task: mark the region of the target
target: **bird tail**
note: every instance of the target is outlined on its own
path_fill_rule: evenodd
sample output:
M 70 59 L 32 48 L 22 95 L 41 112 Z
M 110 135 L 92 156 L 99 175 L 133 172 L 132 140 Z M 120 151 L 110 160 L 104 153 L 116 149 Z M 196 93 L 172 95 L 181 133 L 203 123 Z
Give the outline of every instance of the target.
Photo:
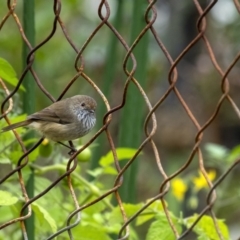
M 16 128 L 17 128 L 29 125 L 31 122 L 31 120 L 25 120 L 25 121 L 14 123 L 16 124 L 12 124 L 1 129 L 1 132 L 4 132 L 15 129 Z

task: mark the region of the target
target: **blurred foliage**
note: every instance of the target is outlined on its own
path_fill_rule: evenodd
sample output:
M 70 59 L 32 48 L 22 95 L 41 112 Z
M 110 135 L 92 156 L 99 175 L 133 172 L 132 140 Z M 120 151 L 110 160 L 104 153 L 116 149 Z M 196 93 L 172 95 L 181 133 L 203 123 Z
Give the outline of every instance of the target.
M 65 226 L 67 218 L 74 208 L 70 194 L 66 194 L 68 191 L 67 181 L 63 181 L 61 185 L 57 185 L 31 205 L 36 217 L 36 222 L 35 226 L 36 236 L 46 237 L 54 233 Z M 111 239 L 112 234 L 117 235 L 123 223 L 123 221 L 119 206 L 112 205 L 112 194 L 99 202 L 85 209 L 81 214 L 81 223 L 72 229 L 72 234 L 80 239 L 98 240 L 107 239 Z M 107 176 L 108 182 L 111 176 L 116 177 L 117 173 L 113 166 L 114 160 L 110 151 L 99 160 L 100 164 L 99 168 L 92 170 L 87 170 L 88 173 L 95 177 L 91 182 L 88 181 L 81 161 L 79 163 L 76 170 L 71 174 L 71 179 L 74 189 L 77 194 L 77 201 L 81 206 L 92 201 L 103 194 L 108 190 L 108 186 L 101 183 L 101 178 Z M 130 234 L 129 239 L 135 240 L 142 239 L 153 240 L 151 239 L 168 240 L 175 239 L 175 237 L 165 215 L 161 201 L 155 201 L 137 217 L 135 223 L 130 225 Z M 32 163 L 30 163 L 21 170 L 25 181 L 29 178 L 30 168 L 35 170 L 35 192 L 38 194 L 45 190 L 54 180 L 66 171 L 66 164 L 67 160 L 56 147 L 54 152 L 44 160 L 41 156 L 36 156 Z M 17 193 L 21 192 L 20 187 L 15 176 L 13 176 L 4 183 L 4 188 L 0 192 L 1 196 L 0 203 L 1 222 L 6 222 L 17 217 L 24 201 L 22 196 Z M 218 236 L 215 230 L 212 219 L 205 215 L 193 229 L 199 239 L 210 239 L 217 240 Z M 177 217 L 170 210 L 170 217 L 176 228 L 181 234 L 183 226 L 189 228 L 197 216 L 195 215 L 185 218 L 181 216 Z M 8 159 L 12 168 L 16 167 L 16 162 L 12 160 L 11 153 L 16 153 L 19 158 L 22 154 L 12 148 L 12 146 L 6 146 L 4 152 L 0 149 L 0 159 Z M 143 207 L 146 202 L 142 202 L 135 204 L 123 203 L 124 209 L 128 218 L 132 217 L 135 213 Z M 9 232 L 14 232 L 14 238 L 12 234 L 10 239 L 16 239 L 21 235 L 20 230 L 16 225 L 11 225 L 7 228 L 4 228 L 0 233 L 0 239 L 5 239 Z M 135 154 L 136 149 L 120 148 L 116 150 L 120 161 L 130 158 Z M 223 220 L 217 220 L 220 231 L 226 240 L 230 240 L 228 229 Z M 145 236 L 138 236 L 138 228 L 150 222 L 150 226 Z M 61 239 L 68 239 L 68 235 L 65 232 L 61 234 Z M 7 137 L 11 143 L 14 139 L 13 136 L 10 133 Z M 40 164 L 43 160 L 49 164 L 42 167 Z M 0 134 L 0 142 L 2 142 L 2 137 L 5 134 Z M 88 230 L 93 228 L 93 231 Z M 42 144 L 46 145 L 46 142 Z
M 0 78 L 1 78 L 8 83 L 13 86 L 16 86 L 18 83 L 18 79 L 17 79 L 15 70 L 13 68 L 5 59 L 1 58 L 0 59 Z M 22 86 L 20 86 L 20 90 L 24 90 L 25 91 L 24 87 Z

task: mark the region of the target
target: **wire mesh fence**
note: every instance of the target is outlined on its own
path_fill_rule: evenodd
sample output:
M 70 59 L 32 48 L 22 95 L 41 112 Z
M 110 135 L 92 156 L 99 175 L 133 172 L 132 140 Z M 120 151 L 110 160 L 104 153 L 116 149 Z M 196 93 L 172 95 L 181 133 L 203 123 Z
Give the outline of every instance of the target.
M 161 7 L 157 1 L 146 1 L 146 8 L 142 10 L 142 19 L 144 19 L 144 26 L 133 41 L 129 43 L 110 20 L 112 9 L 109 1 L 97 1 L 98 8 L 96 14 L 99 20 L 98 24 L 86 38 L 85 42 L 79 47 L 69 32 L 67 20 L 60 15 L 64 9 L 64 1 L 56 0 L 48 3 L 54 17 L 48 24 L 51 28 L 50 34 L 35 46 L 31 45 L 24 32 L 21 17 L 22 13 L 16 10 L 20 4 L 19 0 L 5 2 L 7 9 L 0 25 L 0 37 L 7 33 L 8 29 L 3 27 L 10 21 L 14 21 L 16 25 L 22 40 L 27 45 L 29 52 L 25 60 L 27 64 L 20 76 L 17 84 L 12 93 L 1 79 L 1 84 L 6 96 L 1 105 L 1 121 L 11 124 L 11 118 L 7 117 L 13 109 L 15 103 L 14 96 L 18 93 L 27 73 L 31 74 L 37 85 L 37 89 L 43 93 L 42 98 L 48 98 L 53 102 L 62 99 L 67 92 L 77 84 L 77 80 L 81 78 L 88 83 L 105 105 L 106 110 L 103 119 L 97 119 L 103 124 L 84 146 L 78 149 L 73 155 L 69 157 L 65 168 L 50 185 L 33 197 L 29 197 L 26 188 L 26 182 L 24 178 L 24 168 L 30 164 L 28 155 L 42 144 L 43 137 L 29 149 L 26 149 L 23 139 L 18 133 L 14 132 L 15 137 L 24 154 L 19 155 L 17 163 L 13 169 L 5 171 L 0 181 L 3 190 L 9 179 L 16 178 L 21 187 L 17 194 L 23 196 L 23 203 L 17 217 L 1 221 L 0 229 L 4 230 L 11 226 L 20 226 L 24 239 L 28 239 L 25 222 L 32 214 L 33 203 L 42 198 L 49 192 L 60 184 L 66 184 L 72 199 L 71 205 L 74 209 L 68 215 L 65 226 L 46 238 L 52 239 L 64 233 L 71 239 L 73 238 L 72 231 L 76 226 L 81 225 L 82 214 L 85 210 L 98 203 L 105 200 L 108 196 L 113 196 L 121 212 L 123 224 L 119 226 L 117 239 L 127 239 L 131 237 L 130 226 L 142 213 L 155 203 L 161 205 L 168 224 L 176 239 L 186 239 L 187 236 L 206 214 L 211 216 L 218 239 L 226 239 L 220 229 L 214 210 L 214 206 L 217 201 L 217 188 L 233 171 L 238 165 L 240 159 L 235 159 L 216 180 L 213 184 L 205 165 L 207 160 L 204 156 L 202 146 L 205 134 L 211 126 L 215 123 L 220 111 L 227 105 L 236 118 L 240 119 L 240 112 L 237 101 L 231 95 L 232 88 L 230 74 L 236 68 L 240 56 L 239 52 L 234 58 L 230 60 L 227 67 L 223 68 L 215 53 L 213 45 L 218 41 L 217 39 L 209 40 L 207 30 L 209 13 L 216 5 L 218 1 L 209 1 L 204 4 L 196 0 L 192 1 L 196 14 L 197 19 L 194 23 L 198 32 L 187 45 L 183 47 L 177 56 L 173 57 L 169 50 L 163 42 L 158 30 L 155 26 L 156 21 L 161 22 L 161 16 L 159 12 Z M 166 170 L 161 158 L 161 149 L 155 139 L 161 116 L 155 114 L 173 94 L 176 98 L 178 103 L 184 110 L 190 124 L 194 126 L 195 137 L 192 141 L 192 146 L 189 156 L 184 159 L 184 163 L 175 171 L 169 174 Z M 103 134 L 107 135 L 107 146 L 111 150 L 117 175 L 110 188 L 103 193 L 97 195 L 90 201 L 80 205 L 78 198 L 78 192 L 74 189 L 73 178 L 78 166 L 77 156 Z M 211 62 L 211 66 L 218 74 L 218 79 L 215 87 L 221 90 L 221 93 L 204 121 L 198 117 L 191 103 L 185 100 L 187 92 L 181 90 L 185 84 L 191 85 L 191 81 L 178 84 L 183 70 L 181 65 L 185 56 L 199 44 L 203 48 L 207 57 Z M 92 47 L 91 43 L 100 34 L 104 34 L 105 27 L 113 34 L 118 44 L 122 46 L 121 51 L 125 56 L 121 65 L 122 71 L 125 75 L 124 80 L 120 83 L 123 90 L 119 95 L 120 104 L 113 105 L 102 91 L 97 79 L 92 79 L 85 59 L 85 51 Z M 171 181 L 179 177 L 190 169 L 193 162 L 197 163 L 197 167 L 208 185 L 208 192 L 206 196 L 204 205 L 195 219 L 185 230 L 179 230 L 171 215 L 170 211 L 166 203 L 166 199 L 171 188 Z M 58 97 L 54 98 L 52 92 L 47 90 L 44 85 L 41 74 L 36 72 L 33 66 L 37 52 L 52 40 L 57 30 L 61 29 L 62 34 L 61 38 L 64 38 L 75 53 L 75 60 L 74 65 L 75 73 L 69 81 L 65 80 L 65 85 Z M 123 110 L 128 101 L 128 89 L 131 84 L 135 86 L 134 91 L 140 93 L 145 106 L 148 110 L 144 117 L 144 127 L 140 130 L 145 136 L 132 157 L 124 165 L 120 166 L 113 132 L 110 128 L 115 115 Z M 158 178 L 155 182 L 160 182 L 156 190 L 156 194 L 151 196 L 141 207 L 129 216 L 126 212 L 126 207 L 123 203 L 119 190 L 124 182 L 126 172 L 146 148 L 150 148 L 158 169 Z M 147 33 L 156 46 L 154 52 L 158 55 L 163 55 L 168 64 L 167 69 L 167 76 L 163 84 L 169 83 L 163 93 L 163 88 L 157 93 L 154 101 L 150 101 L 148 91 L 143 87 L 135 76 L 139 61 L 134 54 L 134 50 Z M 238 0 L 233 0 L 236 9 L 240 14 L 240 6 Z M 141 177 L 147 180 L 148 173 Z M 178 37 L 172 32 L 173 39 Z M 75 26 L 75 33 L 79 31 Z M 136 106 L 135 112 L 140 109 Z M 184 139 L 178 139 L 179 143 Z M 84 35 L 84 31 L 79 33 Z M 203 101 L 198 98 L 198 102 Z M 160 235 L 158 239 L 163 239 Z

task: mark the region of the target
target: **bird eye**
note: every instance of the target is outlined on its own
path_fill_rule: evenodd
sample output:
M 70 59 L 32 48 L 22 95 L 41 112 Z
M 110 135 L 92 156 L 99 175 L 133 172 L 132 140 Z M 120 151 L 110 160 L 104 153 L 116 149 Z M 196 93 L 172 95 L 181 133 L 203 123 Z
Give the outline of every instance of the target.
M 84 103 L 82 103 L 81 106 L 83 107 L 87 104 Z

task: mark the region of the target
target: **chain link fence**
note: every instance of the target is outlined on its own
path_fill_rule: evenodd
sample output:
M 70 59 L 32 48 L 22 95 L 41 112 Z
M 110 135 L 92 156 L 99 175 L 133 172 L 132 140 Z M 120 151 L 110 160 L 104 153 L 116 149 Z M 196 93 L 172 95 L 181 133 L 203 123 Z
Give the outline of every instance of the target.
M 7 35 L 8 29 L 3 27 L 10 21 L 14 21 L 24 42 L 28 46 L 29 52 L 26 60 L 27 66 L 22 72 L 17 85 L 11 93 L 2 80 L 1 85 L 6 97 L 1 105 L 1 119 L 10 125 L 11 121 L 8 115 L 16 104 L 13 100 L 28 72 L 32 75 L 43 98 L 49 98 L 52 102 L 62 99 L 69 89 L 74 87 L 79 77 L 85 80 L 105 104 L 107 111 L 103 118 L 97 120 L 104 123 L 91 139 L 73 155 L 69 157 L 64 172 L 55 179 L 51 184 L 38 194 L 33 197 L 28 196 L 23 172 L 24 168 L 30 164 L 28 156 L 42 143 L 43 138 L 27 150 L 22 138 L 18 133 L 14 132 L 15 137 L 23 152 L 14 168 L 3 173 L 0 181 L 3 188 L 10 178 L 17 178 L 22 190 L 18 195 L 23 195 L 24 203 L 18 213 L 19 216 L 7 221 L 1 221 L 0 229 L 4 230 L 13 225 L 21 227 L 24 239 L 28 239 L 25 222 L 32 214 L 32 204 L 42 198 L 59 184 L 63 184 L 67 179 L 67 188 L 71 195 L 74 209 L 66 219 L 67 225 L 46 239 L 52 239 L 64 233 L 68 233 L 69 239 L 73 239 L 72 230 L 75 226 L 81 225 L 81 214 L 85 210 L 102 201 L 112 194 L 121 212 L 123 224 L 119 229 L 118 239 L 128 239 L 130 234 L 130 224 L 154 203 L 162 205 L 166 219 L 176 239 L 185 239 L 192 230 L 205 214 L 209 214 L 213 220 L 214 227 L 219 239 L 225 239 L 221 231 L 213 208 L 217 200 L 217 188 L 227 176 L 232 174 L 234 169 L 238 166 L 240 159 L 235 160 L 213 183 L 205 166 L 207 160 L 204 156 L 202 145 L 204 141 L 205 132 L 214 124 L 225 104 L 239 121 L 240 113 L 238 105 L 231 94 L 232 90 L 231 71 L 238 71 L 237 64 L 240 57 L 239 53 L 229 61 L 228 66 L 224 68 L 215 53 L 214 46 L 218 41 L 213 35 L 210 40 L 207 31 L 209 14 L 215 7 L 218 1 L 209 1 L 204 4 L 197 0 L 191 2 L 195 9 L 197 19 L 194 23 L 197 32 L 177 56 L 173 57 L 155 26 L 156 22 L 161 22 L 161 4 L 157 1 L 146 1 L 146 7 L 143 11 L 142 18 L 146 23 L 133 42 L 129 43 L 110 20 L 112 13 L 111 4 L 107 1 L 97 1 L 92 4 L 98 7 L 95 18 L 98 14 L 99 22 L 80 48 L 69 33 L 67 20 L 60 15 L 64 10 L 64 1 L 57 0 L 49 1 L 49 8 L 53 8 L 54 20 L 48 23 L 51 28 L 50 34 L 35 46 L 31 45 L 23 30 L 22 15 L 17 9 L 20 3 L 16 0 L 6 2 L 7 9 L 3 18 L 0 23 L 0 36 Z M 103 134 L 107 136 L 107 144 L 112 153 L 117 174 L 111 188 L 87 203 L 80 205 L 78 199 L 78 194 L 74 188 L 72 179 L 78 165 L 77 156 Z M 195 136 L 189 156 L 184 159 L 184 163 L 172 174 L 167 173 L 161 158 L 161 148 L 156 138 L 161 131 L 158 127 L 158 123 L 165 116 L 156 114 L 173 95 L 177 100 L 177 104 L 183 108 L 189 122 L 189 126 L 194 126 L 194 132 Z M 104 32 L 106 28 L 114 34 L 118 44 L 122 46 L 121 51 L 125 56 L 121 67 L 126 79 L 120 83 L 123 91 L 119 94 L 120 104 L 113 105 L 102 91 L 97 79 L 92 79 L 84 55 L 85 51 L 92 47 L 91 42 Z M 198 168 L 208 185 L 208 193 L 205 199 L 205 204 L 193 222 L 187 229 L 180 232 L 173 220 L 165 200 L 171 188 L 171 181 L 190 169 L 193 162 L 198 163 Z M 120 166 L 113 134 L 109 129 L 116 113 L 120 112 L 128 101 L 127 92 L 130 84 L 134 84 L 136 90 L 141 96 L 148 110 L 144 118 L 145 122 L 142 131 L 145 136 L 132 158 L 124 166 Z M 75 53 L 75 74 L 65 85 L 57 99 L 45 87 L 42 80 L 41 73 L 36 72 L 33 65 L 36 53 L 53 39 L 58 28 L 62 33 L 61 38 L 65 38 L 71 48 Z M 126 172 L 136 159 L 147 148 L 152 152 L 158 169 L 159 179 L 155 180 L 160 183 L 156 194 L 151 196 L 135 213 L 128 217 L 119 190 L 124 182 L 124 177 Z M 191 85 L 191 81 L 182 81 L 182 78 L 192 78 L 190 70 L 182 65 L 184 57 L 199 45 L 205 52 L 205 58 L 210 60 L 211 68 L 218 73 L 218 80 L 214 83 L 221 93 L 213 104 L 210 97 L 207 103 L 212 106 L 208 112 L 208 117 L 203 120 L 195 110 L 200 105 L 194 106 L 186 100 L 187 90 Z M 155 99 L 150 101 L 148 92 L 139 82 L 135 75 L 139 59 L 135 59 L 134 50 L 146 33 L 150 35 L 151 43 L 155 45 L 154 55 L 163 55 L 164 60 L 168 62 L 166 79 L 158 82 L 164 86 L 159 90 L 154 91 Z M 233 0 L 236 10 L 240 14 L 240 6 L 238 0 Z M 84 31 L 79 33 L 75 25 L 75 33 L 84 35 Z M 148 181 L 148 173 L 141 177 Z M 172 31 L 172 38 L 179 37 Z M 200 95 L 196 102 L 202 102 Z M 178 139 L 179 143 L 185 139 Z M 155 77 L 160 80 L 160 75 Z M 127 66 L 130 61 L 131 67 Z M 3 1 L 0 5 L 4 5 Z M 160 126 L 164 128 L 168 126 Z M 158 239 L 162 239 L 160 235 Z

